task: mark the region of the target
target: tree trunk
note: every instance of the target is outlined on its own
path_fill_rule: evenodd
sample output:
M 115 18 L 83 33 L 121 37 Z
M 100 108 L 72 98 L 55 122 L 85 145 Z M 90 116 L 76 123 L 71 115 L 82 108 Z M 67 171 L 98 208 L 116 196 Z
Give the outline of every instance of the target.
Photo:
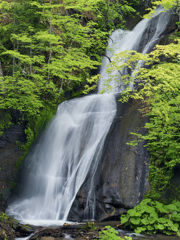
M 0 60 L 0 77 L 3 77 L 3 72 L 1 62 Z M 1 80 L 2 82 L 2 79 Z

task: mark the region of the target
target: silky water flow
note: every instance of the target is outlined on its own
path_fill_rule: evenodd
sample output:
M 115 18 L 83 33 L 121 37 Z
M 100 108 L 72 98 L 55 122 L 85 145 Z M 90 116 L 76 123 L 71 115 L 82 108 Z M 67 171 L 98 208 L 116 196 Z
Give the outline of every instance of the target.
M 70 210 L 77 194 L 89 173 L 91 170 L 91 178 L 85 211 L 86 219 L 91 218 L 95 218 L 95 213 L 96 195 L 94 187 L 93 177 L 100 161 L 104 143 L 116 113 L 116 106 L 115 93 L 123 90 L 125 86 L 120 82 L 121 77 L 117 71 L 112 73 L 112 75 L 119 75 L 119 81 L 110 83 L 114 90 L 110 93 L 107 93 L 106 86 L 106 81 L 108 78 L 106 71 L 109 60 L 113 61 L 113 54 L 126 50 L 136 50 L 144 54 L 149 53 L 162 36 L 166 28 L 170 18 L 170 13 L 162 13 L 159 9 L 156 15 L 149 20 L 144 19 L 131 31 L 115 30 L 109 39 L 108 48 L 106 55 L 103 59 L 103 64 L 100 70 L 101 78 L 99 85 L 99 92 L 105 89 L 105 93 L 92 95 L 64 102 L 58 106 L 56 115 L 47 129 L 42 135 L 40 139 L 29 153 L 25 160 L 21 182 L 19 187 L 20 191 L 9 205 L 6 213 L 24 223 L 28 223 L 36 225 L 49 225 L 62 224 L 67 221 Z M 131 91 L 134 85 L 130 84 Z

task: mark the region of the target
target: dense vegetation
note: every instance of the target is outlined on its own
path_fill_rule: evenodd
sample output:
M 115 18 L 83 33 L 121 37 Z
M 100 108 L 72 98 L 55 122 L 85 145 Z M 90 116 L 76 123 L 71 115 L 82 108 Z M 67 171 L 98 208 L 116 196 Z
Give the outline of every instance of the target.
M 139 0 L 126 1 L 82 0 L 70 1 L 72 0 L 51 0 L 47 1 L 41 0 L 11 0 L 9 1 L 0 1 L 0 37 L 1 41 L 0 48 L 0 54 L 1 58 L 0 65 L 0 133 L 12 123 L 12 115 L 16 117 L 20 123 L 23 119 L 28 123 L 26 131 L 29 146 L 37 135 L 39 127 L 42 126 L 44 121 L 52 116 L 51 112 L 53 113 L 56 109 L 57 105 L 67 97 L 74 97 L 81 94 L 82 87 L 86 79 L 90 77 L 91 70 L 97 68 L 101 61 L 100 55 L 103 54 L 109 32 L 114 29 L 114 19 L 116 18 L 122 27 L 124 23 L 124 16 L 135 11 L 131 5 Z
M 180 220 L 180 202 L 174 201 L 176 202 L 170 203 L 172 204 L 165 205 L 157 201 L 153 201 L 150 199 L 144 199 L 140 204 L 133 209 L 128 210 L 127 214 L 125 215 L 121 215 L 121 222 L 125 227 L 129 227 L 135 231 L 137 233 L 146 233 L 150 234 L 161 233 L 168 234 L 166 235 L 176 234 L 180 236 L 179 224 Z

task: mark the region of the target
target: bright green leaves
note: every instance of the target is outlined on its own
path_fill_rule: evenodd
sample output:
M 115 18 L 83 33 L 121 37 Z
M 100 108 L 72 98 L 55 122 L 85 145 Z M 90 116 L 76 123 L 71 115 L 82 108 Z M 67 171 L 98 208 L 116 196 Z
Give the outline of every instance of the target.
M 155 201 L 156 207 L 156 208 L 158 212 L 163 214 L 164 213 L 169 213 L 167 212 L 171 211 L 166 208 L 165 207 L 163 204 L 157 201 Z M 175 206 L 175 205 L 174 204 L 174 206 Z
M 179 14 L 180 8 L 180 4 L 179 0 L 161 0 L 157 1 L 152 1 L 153 7 L 148 9 L 147 10 L 151 11 L 145 16 L 147 17 L 151 16 L 153 13 L 154 15 L 154 13 L 156 9 L 156 7 L 160 5 L 164 7 L 165 10 L 168 10 L 173 8 L 177 14 L 178 12 Z
M 121 215 L 121 224 L 124 224 L 128 222 L 130 215 Z
M 126 236 L 122 238 L 118 236 L 118 231 L 116 231 L 113 227 L 109 226 L 106 226 L 105 229 L 101 230 L 99 233 L 99 239 L 102 240 L 122 240 L 124 239 L 129 240 L 133 240 L 131 239 L 133 238 L 129 237 Z
M 28 123 L 26 127 L 25 132 L 27 140 L 26 144 L 22 145 L 22 148 L 25 149 L 26 153 L 28 152 L 32 144 L 37 137 L 40 131 L 42 131 L 45 126 L 46 125 L 48 124 L 50 120 L 54 117 L 55 113 L 55 110 L 50 106 L 48 106 L 46 105 L 41 112 L 32 118 L 31 116 L 27 116 Z M 20 165 L 22 160 L 23 160 L 23 156 L 19 161 L 18 163 L 18 167 Z
M 133 225 L 139 225 L 140 223 L 140 218 L 136 217 L 132 217 L 131 216 L 130 221 Z
M 11 0 L 9 1 L 1 1 L 0 6 L 1 19 L 0 34 L 1 43 L 0 46 L 0 52 L 3 77 L 0 81 L 0 111 L 3 116 L 0 125 L 1 130 L 11 124 L 11 112 L 16 111 L 21 116 L 19 120 L 26 119 L 31 120 L 33 123 L 26 131 L 29 136 L 28 140 L 29 144 L 33 138 L 35 123 L 34 121 L 38 121 L 38 117 L 41 118 L 40 113 L 43 109 L 50 107 L 55 109 L 57 104 L 65 99 L 64 95 L 67 92 L 74 96 L 79 94 L 74 92 L 74 89 L 81 88 L 86 80 L 93 81 L 90 77 L 90 71 L 98 66 L 101 60 L 101 55 L 105 48 L 109 32 L 114 28 L 113 20 L 117 17 L 119 17 L 123 26 L 123 15 L 134 11 L 132 5 L 135 1 L 123 1 L 120 3 L 112 1 L 96 0 L 65 0 L 61 1 L 53 0 L 45 1 L 35 0 Z M 98 77 L 93 77 L 97 81 Z M 94 89 L 93 85 L 90 90 Z
M 1 41 L 0 49 L 1 63 L 4 77 L 0 80 L 0 111 L 4 113 L 6 111 L 0 125 L 0 129 L 7 127 L 11 124 L 11 119 L 10 112 L 15 111 L 19 112 L 20 120 L 25 119 L 31 120 L 34 124 L 34 120 L 38 121 L 38 117 L 43 109 L 49 107 L 56 108 L 57 104 L 63 100 L 65 91 L 73 91 L 74 88 L 81 86 L 89 75 L 90 70 L 96 68 L 100 63 L 100 57 L 98 60 L 94 57 L 97 49 L 104 49 L 105 45 L 101 41 L 107 39 L 107 33 L 99 31 L 95 18 L 95 14 L 97 7 L 102 0 L 96 1 L 71 1 L 65 0 L 60 2 L 55 0 L 47 1 L 46 2 L 30 0 L 25 1 L 19 0 L 6 2 L 2 0 L 0 5 L 1 17 L 0 35 Z M 35 126 L 32 125 L 27 132 L 31 138 L 31 131 Z M 89 16 L 88 21 L 84 18 Z
M 96 13 L 96 10 L 99 4 L 102 3 L 102 0 L 78 0 L 74 1 L 70 0 L 63 0 L 63 4 L 64 2 L 66 6 L 65 9 L 70 9 L 77 10 L 82 13 L 85 12 L 89 12 L 90 10 L 91 14 Z
M 120 240 L 122 239 L 116 235 L 119 233 L 113 228 L 110 226 L 106 226 L 104 230 L 102 230 L 99 234 L 99 239 L 104 240 L 108 240 L 110 239 L 117 240 L 115 239 Z
M 135 231 L 137 233 L 143 233 L 153 234 L 159 232 L 169 235 L 176 233 L 178 236 L 180 233 L 179 227 L 180 221 L 179 217 L 180 211 L 180 202 L 174 202 L 168 205 L 164 205 L 161 203 L 157 201 L 153 201 L 150 199 L 144 199 L 142 202 L 133 209 L 128 210 L 127 214 L 125 215 L 121 215 L 121 222 L 124 226 L 125 227 L 129 227 Z
M 0 109 L 12 109 L 20 111 L 24 116 L 27 114 L 31 116 L 36 115 L 43 106 L 43 105 L 40 99 L 40 96 L 38 96 L 38 90 L 37 85 L 33 82 L 29 80 L 16 75 L 16 77 L 4 77 L 3 82 L 0 82 L 0 96 L 1 98 Z M 8 102 L 7 100 L 8 97 Z
M 97 24 L 94 17 L 101 0 L 97 1 L 90 0 L 72 1 L 65 0 L 60 3 L 54 0 L 42 4 L 41 1 L 35 1 L 29 0 L 25 2 L 18 0 L 15 4 L 11 1 L 9 12 L 14 21 L 7 25 L 7 26 L 11 25 L 10 39 L 12 43 L 10 47 L 5 46 L 5 47 L 2 51 L 2 56 L 8 58 L 9 64 L 13 62 L 13 71 L 9 67 L 5 74 L 8 75 L 17 71 L 23 72 L 23 76 L 30 78 L 36 76 L 38 80 L 43 76 L 45 82 L 49 84 L 52 81 L 56 86 L 58 93 L 61 88 L 70 90 L 77 84 L 84 82 L 89 73 L 90 70 L 95 68 L 99 63 L 100 57 L 97 62 L 93 55 L 96 57 L 92 50 L 93 48 L 100 49 L 104 48 L 101 40 L 107 38 L 107 33 L 102 32 L 97 29 Z M 92 19 L 84 20 L 84 16 L 87 16 L 88 14 L 92 15 Z M 59 102 L 59 97 L 55 100 Z M 3 61 L 3 65 L 5 65 L 5 61 Z

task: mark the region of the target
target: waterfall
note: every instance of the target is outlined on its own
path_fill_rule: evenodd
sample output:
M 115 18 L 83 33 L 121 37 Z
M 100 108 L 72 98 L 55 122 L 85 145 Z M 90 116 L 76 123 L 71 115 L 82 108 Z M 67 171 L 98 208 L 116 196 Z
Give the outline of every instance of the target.
M 126 50 L 136 50 L 144 54 L 150 52 L 154 46 L 165 32 L 171 14 L 160 13 L 160 11 L 153 17 L 150 20 L 144 19 L 131 31 L 116 30 L 112 34 L 109 40 L 108 49 L 106 52 L 107 57 L 103 57 L 103 65 L 100 71 L 102 77 L 99 83 L 99 91 L 105 89 L 105 93 L 92 95 L 64 102 L 58 106 L 56 115 L 47 129 L 43 134 L 38 142 L 25 159 L 23 173 L 20 186 L 20 192 L 16 198 L 8 205 L 7 214 L 12 216 L 24 223 L 28 223 L 36 225 L 47 225 L 64 223 L 67 219 L 71 208 L 77 194 L 88 175 L 91 177 L 85 210 L 86 218 L 95 218 L 95 213 L 96 195 L 94 187 L 93 177 L 101 159 L 104 143 L 116 113 L 116 108 L 115 93 L 123 90 L 125 86 L 122 85 L 121 78 L 118 71 L 111 74 L 118 75 L 119 80 L 118 84 L 112 81 L 114 92 L 108 93 L 105 82 L 108 77 L 106 71 L 107 65 L 114 54 Z M 129 88 L 133 89 L 132 84 Z
M 22 180 L 23 184 L 20 198 L 9 206 L 8 213 L 21 221 L 36 224 L 44 224 L 44 220 L 50 224 L 54 221 L 62 220 L 63 223 L 66 220 L 75 197 L 77 193 L 84 181 L 88 173 L 90 168 L 94 167 L 98 164 L 103 146 L 104 141 L 112 122 L 116 112 L 116 104 L 113 94 L 97 95 L 99 94 L 66 101 L 59 105 L 57 113 L 49 127 L 33 151 L 26 159 L 24 164 L 25 168 L 24 176 Z
M 108 46 L 106 52 L 106 56 L 109 56 L 103 58 L 103 62 L 100 73 L 102 75 L 102 79 L 99 83 L 99 91 L 104 91 L 102 90 L 108 91 L 107 85 L 112 87 L 109 91 L 117 92 L 121 92 L 128 86 L 124 86 L 121 80 L 121 75 L 117 70 L 111 73 L 115 80 L 111 80 L 111 83 L 106 83 L 109 77 L 106 71 L 108 67 L 107 67 L 110 61 L 113 61 L 113 55 L 128 50 L 135 50 L 140 53 L 145 54 L 150 53 L 153 49 L 155 45 L 159 43 L 160 39 L 163 37 L 169 22 L 172 15 L 170 12 L 163 12 L 163 8 L 159 7 L 156 12 L 155 16 L 150 19 L 144 19 L 139 22 L 132 31 L 126 31 L 119 29 L 113 32 L 109 39 Z M 133 90 L 133 86 L 130 82 L 129 86 L 131 90 Z M 127 74 L 126 69 L 122 72 L 123 75 Z M 140 61 L 138 64 L 142 66 L 144 62 Z M 132 75 L 134 73 L 128 73 Z

